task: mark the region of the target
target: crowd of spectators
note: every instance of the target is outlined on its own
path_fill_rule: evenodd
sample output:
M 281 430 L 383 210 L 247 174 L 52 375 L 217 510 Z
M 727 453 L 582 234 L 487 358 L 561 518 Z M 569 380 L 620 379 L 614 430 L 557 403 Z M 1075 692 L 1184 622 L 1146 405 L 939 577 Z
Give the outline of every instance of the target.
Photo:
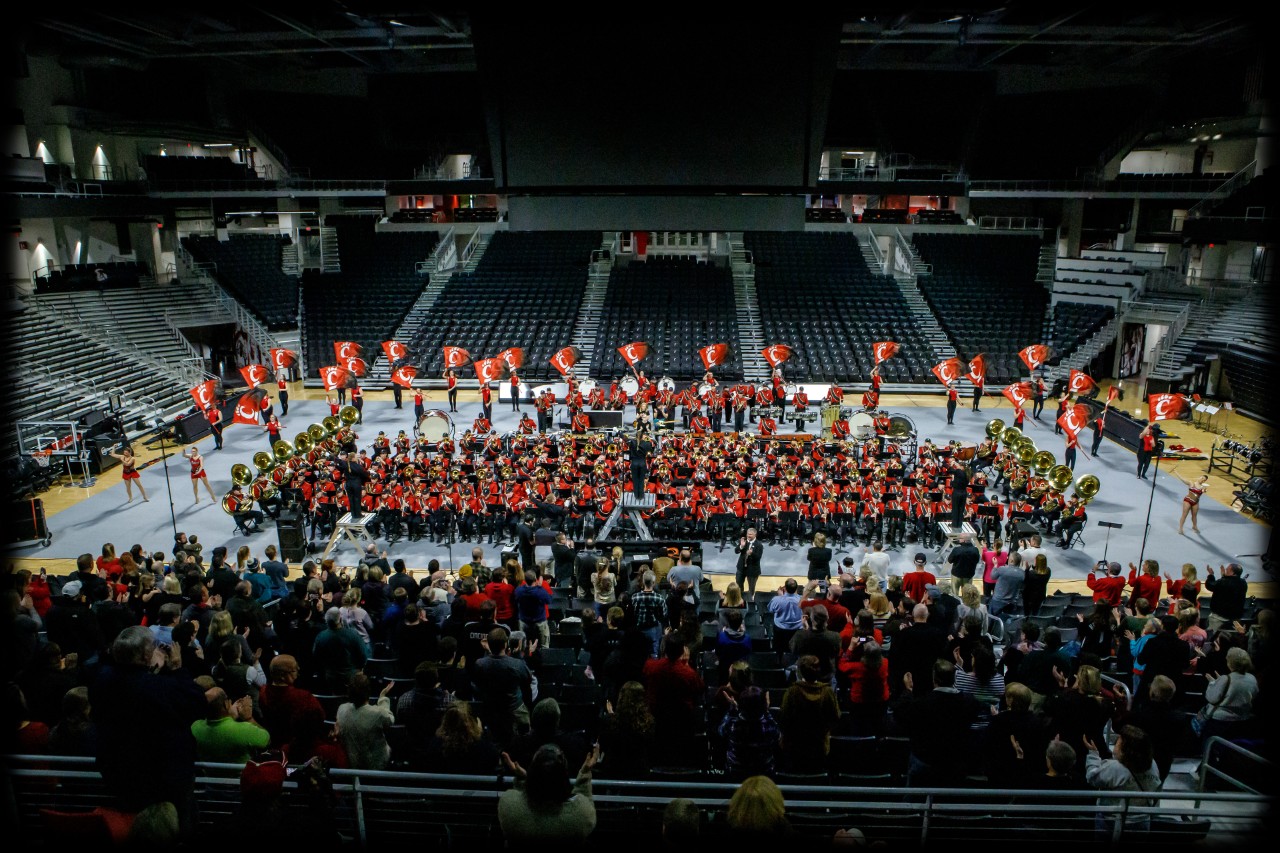
M 526 571 L 515 556 L 492 566 L 480 547 L 454 576 L 434 565 L 416 576 L 372 548 L 354 568 L 309 560 L 292 580 L 272 547 L 258 561 L 246 546 L 233 555 L 180 534 L 171 557 L 138 549 L 82 556 L 68 578 L 14 572 L 5 593 L 11 633 L 5 663 L 13 753 L 91 756 L 123 807 L 136 812 L 167 802 L 181 826 L 192 826 L 195 761 L 242 763 L 268 782 L 268 802 L 280 793 L 270 785 L 272 754 L 321 776 L 327 767 L 511 776 L 517 784 L 499 803 L 498 817 L 509 840 L 586 838 L 594 825 L 591 778 L 664 778 L 675 772 L 745 782 L 735 799 L 770 801 L 771 782 L 875 779 L 906 785 L 1155 791 L 1169 774 L 1175 757 L 1212 733 L 1242 741 L 1259 736 L 1273 658 L 1273 613 L 1265 608 L 1241 622 L 1238 566 L 1209 574 L 1210 625 L 1202 627 L 1194 571 L 1162 584 L 1154 560 L 1125 578 L 1116 563 L 1090 576 L 1091 610 L 1045 624 L 1002 605 L 1008 558 L 944 590 L 922 564 L 884 583 L 873 568 L 783 586 L 746 601 L 736 583 L 717 595 L 686 550 L 664 571 L 591 552 Z M 307 831 L 324 834 L 332 827 L 322 819 Z M 746 806 L 729 803 L 730 822 Z

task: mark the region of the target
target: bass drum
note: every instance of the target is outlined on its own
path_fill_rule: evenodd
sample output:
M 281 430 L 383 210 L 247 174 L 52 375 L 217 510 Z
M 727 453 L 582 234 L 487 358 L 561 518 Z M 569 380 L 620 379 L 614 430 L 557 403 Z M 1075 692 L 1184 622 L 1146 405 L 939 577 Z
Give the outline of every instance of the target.
M 911 438 L 916 436 L 916 428 L 913 421 L 907 415 L 897 414 L 892 414 L 889 418 L 889 427 L 887 431 L 888 436 L 895 439 L 904 439 Z
M 634 376 L 625 376 L 619 383 L 619 388 L 630 397 L 634 397 L 639 392 L 639 384 L 638 379 Z
M 657 388 L 661 391 L 675 391 L 676 385 L 673 379 L 669 376 L 663 375 L 657 382 Z
M 789 399 L 794 397 L 796 393 L 800 390 L 800 386 L 796 383 L 786 383 L 783 387 L 785 396 Z
M 425 411 L 419 420 L 416 428 L 417 434 L 426 438 L 430 443 L 435 444 L 447 438 L 452 439 L 454 435 L 454 425 L 448 413 L 442 410 L 433 409 Z
M 578 383 L 578 389 L 584 399 L 598 386 L 595 379 L 587 378 Z
M 874 418 L 869 414 L 865 412 L 859 412 L 849 418 L 850 432 L 850 436 L 854 439 L 860 441 L 866 441 L 875 438 Z

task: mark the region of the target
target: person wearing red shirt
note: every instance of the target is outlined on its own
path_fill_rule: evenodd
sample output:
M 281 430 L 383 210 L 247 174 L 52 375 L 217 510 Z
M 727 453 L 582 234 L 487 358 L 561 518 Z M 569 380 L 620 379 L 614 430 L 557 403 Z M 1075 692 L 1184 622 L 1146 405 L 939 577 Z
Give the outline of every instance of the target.
M 492 579 L 486 586 L 484 590 L 485 596 L 495 602 L 496 607 L 494 616 L 495 621 L 505 624 L 513 631 L 518 630 L 518 622 L 514 599 L 515 587 L 508 581 L 506 568 L 499 567 L 493 570 Z
M 513 371 L 510 377 L 510 390 L 512 407 L 512 411 L 520 411 L 520 380 L 517 374 Z
M 849 610 L 839 603 L 842 590 L 839 584 L 830 584 L 825 597 L 807 598 L 801 601 L 800 606 L 802 613 L 806 610 L 815 606 L 821 605 L 825 607 L 828 613 L 828 629 L 841 634 L 851 621 Z
M 882 729 L 885 709 L 890 698 L 888 671 L 888 664 L 884 659 L 881 645 L 878 641 L 868 638 L 863 642 L 852 643 L 849 650 L 837 664 L 837 669 L 847 677 L 850 687 L 851 714 L 855 730 L 859 735 L 878 734 Z
M 648 704 L 655 718 L 657 742 L 691 733 L 695 715 L 695 706 L 705 690 L 702 679 L 689 663 L 689 651 L 684 642 L 674 634 L 669 634 L 664 641 L 664 656 L 647 661 L 643 670 Z
M 482 409 L 482 417 L 489 421 L 492 421 L 492 392 L 488 383 L 481 383 L 480 389 Z
M 307 713 L 323 713 L 323 709 L 318 700 L 309 691 L 294 686 L 301 674 L 297 660 L 288 654 L 273 658 L 269 667 L 270 683 L 261 690 L 259 700 L 263 726 L 270 734 L 272 747 L 289 749 L 302 730 L 301 721 Z
M 908 572 L 903 576 L 902 587 L 903 593 L 918 603 L 923 600 L 926 586 L 937 584 L 935 575 L 926 569 L 922 553 L 914 558 L 914 570 Z
M 223 449 L 223 424 L 220 403 L 216 402 L 206 410 L 206 416 L 210 424 L 210 428 L 215 440 L 215 449 Z
M 761 436 L 772 436 L 776 434 L 777 425 L 775 419 L 768 417 L 762 417 L 759 422 L 759 431 Z
M 1160 577 L 1158 563 L 1154 560 L 1148 559 L 1143 562 L 1141 570 L 1131 562 L 1128 582 L 1131 589 L 1130 600 L 1135 601 L 1139 598 L 1146 598 L 1154 612 L 1158 605 L 1163 587 L 1163 583 Z
M 947 402 L 946 406 L 947 412 L 947 425 L 954 425 L 954 416 L 958 403 L 958 391 L 954 383 L 949 382 L 947 385 Z
M 1090 572 L 1087 578 L 1087 587 L 1093 591 L 1093 602 L 1105 602 L 1113 607 L 1119 606 L 1126 583 L 1121 574 L 1122 568 L 1120 563 L 1114 561 L 1107 564 L 1108 573 L 1101 577 L 1096 577 L 1095 572 Z
M 458 412 L 457 405 L 457 385 L 458 381 L 456 372 L 451 368 L 445 371 L 444 377 L 447 383 L 447 394 L 449 406 L 449 411 L 454 413 Z M 421 392 L 417 391 L 415 398 L 415 407 L 416 417 L 421 418 L 421 413 L 417 408 L 421 402 Z

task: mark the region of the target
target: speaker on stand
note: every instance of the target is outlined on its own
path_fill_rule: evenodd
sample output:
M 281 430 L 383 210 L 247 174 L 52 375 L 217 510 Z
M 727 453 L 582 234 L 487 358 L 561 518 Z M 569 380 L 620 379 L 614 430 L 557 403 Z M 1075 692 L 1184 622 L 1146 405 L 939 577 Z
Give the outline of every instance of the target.
M 276 522 L 281 559 L 287 562 L 301 562 L 305 560 L 307 552 L 303 515 L 296 511 L 282 511 Z

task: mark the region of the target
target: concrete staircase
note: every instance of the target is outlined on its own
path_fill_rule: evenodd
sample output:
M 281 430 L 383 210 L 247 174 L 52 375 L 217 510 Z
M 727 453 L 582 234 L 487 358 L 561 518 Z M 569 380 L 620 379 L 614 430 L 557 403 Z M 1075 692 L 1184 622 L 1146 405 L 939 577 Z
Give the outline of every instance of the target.
M 1083 342 L 1054 368 L 1046 370 L 1047 378 L 1067 377 L 1072 369 L 1082 370 L 1114 341 L 1123 323 L 1122 313 L 1118 313 L 1101 328 Z
M 297 277 L 301 276 L 301 266 L 298 246 L 293 242 L 283 246 L 281 252 L 281 271 L 286 275 Z
M 321 261 L 321 273 L 326 274 L 336 274 L 341 272 L 340 251 L 337 228 L 329 226 L 321 226 L 320 231 Z
M 764 339 L 755 280 L 755 267 L 750 254 L 742 245 L 742 234 L 730 236 L 730 265 L 734 288 L 738 330 L 738 350 L 744 373 L 744 381 L 757 384 L 766 382 L 771 373 L 768 363 L 763 358 L 762 351 L 769 343 Z
M 958 355 L 953 343 L 938 323 L 936 316 L 921 292 L 918 277 L 931 273 L 932 267 L 922 259 L 915 249 L 899 232 L 894 248 L 907 256 L 908 264 L 892 264 L 892 276 L 918 327 L 928 340 L 935 364 Z M 962 397 L 972 392 L 972 383 L 963 378 L 956 383 Z M 886 391 L 895 390 L 893 386 L 887 384 L 883 387 Z M 905 272 L 903 267 L 910 267 L 911 273 Z
M 1035 280 L 1043 285 L 1048 291 L 1052 291 L 1055 277 L 1057 258 L 1057 247 L 1055 241 L 1046 241 L 1041 247 Z
M 606 237 L 600 248 L 593 250 L 583 298 L 579 308 L 572 336 L 572 343 L 581 353 L 577 375 L 589 376 L 594 366 L 594 359 L 613 260 L 614 243 L 611 237 Z

